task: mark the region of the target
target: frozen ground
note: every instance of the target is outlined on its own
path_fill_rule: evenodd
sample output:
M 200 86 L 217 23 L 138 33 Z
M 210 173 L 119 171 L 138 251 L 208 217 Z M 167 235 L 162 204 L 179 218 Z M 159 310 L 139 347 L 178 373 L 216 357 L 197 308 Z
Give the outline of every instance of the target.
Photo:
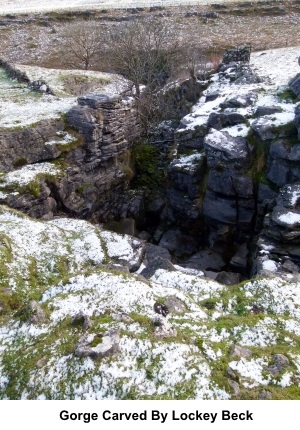
M 98 0 L 49 0 L 46 2 L 42 2 L 39 0 L 28 0 L 25 5 L 23 0 L 1 0 L 0 13 L 11 13 L 47 11 L 70 9 L 94 9 L 117 8 L 147 7 L 154 6 L 169 6 L 192 5 L 206 5 L 215 3 L 215 0 L 140 0 L 142 1 L 134 0 L 118 0 L 114 1 Z M 222 3 L 233 2 L 228 0 L 222 0 Z

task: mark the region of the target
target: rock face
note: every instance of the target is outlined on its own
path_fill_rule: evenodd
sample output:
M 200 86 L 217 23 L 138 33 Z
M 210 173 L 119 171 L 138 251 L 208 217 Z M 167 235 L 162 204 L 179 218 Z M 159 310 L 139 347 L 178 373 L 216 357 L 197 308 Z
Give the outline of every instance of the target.
M 246 174 L 252 162 L 252 151 L 246 139 L 239 137 L 233 137 L 227 132 L 213 130 L 206 136 L 204 145 L 207 157 L 207 162 L 209 169 L 207 181 L 207 190 L 203 202 L 203 215 L 209 227 L 211 233 L 215 237 L 214 241 L 224 240 L 224 234 L 222 226 L 226 225 L 228 229 L 226 233 L 227 237 L 234 236 L 239 240 L 245 240 L 243 231 L 247 234 L 251 228 L 255 211 L 254 187 L 252 177 Z
M 54 121 L 45 120 L 34 127 L 13 131 L 0 131 L 0 169 L 4 171 L 9 171 L 28 163 L 30 164 L 45 161 L 57 159 L 64 152 L 63 141 L 58 135 L 58 133 L 62 133 L 64 128 L 64 124 L 62 120 Z M 53 144 L 47 144 L 50 142 L 57 142 Z
M 260 235 L 258 246 L 263 256 L 258 257 L 257 261 L 261 263 L 260 268 L 277 271 L 282 267 L 282 271 L 293 272 L 298 272 L 299 268 L 292 263 L 300 264 L 300 212 L 299 208 L 300 194 L 300 183 L 293 183 L 295 184 L 285 185 L 281 190 L 273 208 L 266 216 L 264 220 L 264 227 Z
M 135 108 L 130 100 L 123 100 L 119 97 L 110 97 L 97 95 L 78 98 L 78 105 L 68 112 L 66 123 L 62 121 L 46 121 L 26 130 L 0 132 L 0 168 L 7 172 L 24 165 L 38 163 L 45 161 L 60 163 L 63 167 L 63 172 L 59 177 L 50 179 L 39 175 L 35 178 L 40 187 L 34 195 L 26 190 L 22 190 L 17 196 L 6 192 L 6 187 L 1 188 L 5 193 L 4 202 L 37 218 L 48 219 L 61 212 L 78 217 L 93 218 L 103 222 L 118 216 L 122 202 L 127 200 L 124 195 L 127 188 L 126 169 L 129 170 L 129 151 L 133 141 L 139 135 L 140 131 Z
M 272 142 L 270 147 L 268 163 L 267 178 L 272 182 L 280 187 L 284 186 L 286 184 L 295 182 L 300 180 L 300 168 L 299 164 L 300 156 L 300 143 L 291 144 L 290 140 L 286 139 L 280 139 Z
M 299 159 L 300 113 L 299 106 L 291 100 L 287 103 L 282 101 L 282 93 L 278 90 L 265 98 L 259 93 L 263 87 L 262 80 L 248 63 L 250 50 L 238 49 L 226 54 L 217 74 L 213 76 L 207 89 L 191 113 L 183 118 L 175 134 L 178 152 L 176 159 L 169 164 L 168 173 L 167 203 L 162 215 L 163 221 L 168 223 L 168 231 L 163 234 L 159 243 L 177 257 L 185 260 L 180 262 L 183 266 L 203 271 L 213 278 L 225 283 L 238 283 L 241 275 L 246 277 L 252 265 L 252 273 L 272 267 L 277 270 L 298 272 L 296 258 L 297 250 L 292 249 L 285 255 L 288 240 L 296 247 L 297 234 L 296 207 L 292 208 L 293 216 L 289 214 L 290 225 L 278 225 L 278 217 L 284 217 L 277 207 L 281 207 L 281 198 L 276 200 L 280 188 L 284 194 L 286 186 L 297 185 L 300 180 Z M 262 251 L 267 240 L 276 241 L 276 250 L 280 249 L 276 262 L 266 254 L 258 256 L 254 252 L 258 265 L 252 263 L 256 240 L 255 234 L 260 234 L 258 252 Z M 196 249 L 188 253 L 186 244 L 196 238 Z M 181 236 L 182 252 L 178 250 L 177 239 Z M 206 258 L 209 254 L 214 256 L 214 262 Z M 278 257 L 292 260 L 278 262 Z
M 201 195 L 201 190 L 199 186 L 203 179 L 206 166 L 206 162 L 204 154 L 201 153 L 175 159 L 168 167 L 168 175 L 170 182 L 173 185 L 167 190 L 168 208 L 168 218 L 180 221 L 182 225 L 186 224 L 191 228 L 193 228 L 193 221 L 199 219 L 201 209 L 198 201 Z M 176 243 L 173 239 L 172 243 Z

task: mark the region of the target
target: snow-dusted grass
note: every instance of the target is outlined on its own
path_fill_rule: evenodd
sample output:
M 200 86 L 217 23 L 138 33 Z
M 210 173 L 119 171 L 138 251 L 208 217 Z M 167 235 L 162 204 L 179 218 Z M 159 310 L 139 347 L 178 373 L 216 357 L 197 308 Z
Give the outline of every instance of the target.
M 18 309 L 33 296 L 39 300 L 47 318 L 42 323 L 33 325 L 6 309 L 5 319 L 0 319 L 0 340 L 1 398 L 19 399 L 124 399 L 129 398 L 144 399 L 229 399 L 233 393 L 227 382 L 227 366 L 239 375 L 241 394 L 247 398 L 257 398 L 253 390 L 268 386 L 276 398 L 293 398 L 298 393 L 294 382 L 300 378 L 298 352 L 300 344 L 299 286 L 295 283 L 288 284 L 280 278 L 251 281 L 238 286 L 226 287 L 196 274 L 158 270 L 149 281 L 138 276 L 106 268 L 104 263 L 123 259 L 124 264 L 140 253 L 140 242 L 135 244 L 132 238 L 102 231 L 86 222 L 64 218 L 45 222 L 37 221 L 2 207 L 0 216 L 1 290 L 9 288 L 19 295 Z M 76 357 L 74 353 L 78 341 L 85 333 L 105 333 L 109 329 L 117 330 L 120 334 L 119 353 L 97 360 Z M 170 338 L 160 339 L 155 336 L 155 327 L 151 321 L 155 318 L 154 302 L 163 303 L 168 296 L 174 296 L 185 305 L 186 311 L 180 314 L 168 314 L 167 320 L 176 330 Z M 274 378 L 267 369 L 275 352 L 287 354 L 294 364 Z M 233 344 L 239 344 L 253 350 L 254 356 L 250 359 L 229 357 Z M 72 324 L 71 319 L 79 313 L 88 315 L 93 325 L 86 332 L 78 325 Z M 262 315 L 251 314 L 253 305 L 265 307 Z M 66 266 L 60 271 L 56 266 L 59 261 Z
M 37 326 L 12 320 L 0 328 L 0 358 L 2 398 L 38 398 L 110 399 L 131 398 L 152 398 L 229 399 L 232 395 L 229 389 L 225 389 L 227 366 L 239 375 L 241 391 L 251 395 L 252 388 L 265 387 L 285 396 L 284 390 L 294 385 L 295 378 L 299 378 L 299 360 L 290 338 L 285 337 L 285 341 L 279 340 L 283 324 L 291 333 L 295 324 L 294 320 L 265 317 L 252 326 L 237 325 L 228 330 L 219 328 L 218 321 L 202 323 L 193 300 L 184 293 L 178 293 L 186 302 L 186 306 L 196 308 L 185 313 L 185 322 L 179 323 L 180 316 L 168 318 L 173 325 L 178 319 L 176 338 L 161 340 L 154 337 L 150 322 L 154 314 L 153 305 L 159 297 L 178 294 L 177 289 L 155 283 L 142 282 L 133 276 L 106 271 L 85 276 L 77 276 L 64 283 L 49 288 L 43 295 L 41 302 L 50 317 L 44 324 Z M 121 338 L 118 354 L 95 361 L 89 358 L 79 359 L 73 355 L 78 339 L 83 335 L 83 328 L 71 325 L 71 318 L 79 312 L 89 315 L 92 322 L 91 332 L 103 332 L 110 328 L 121 331 Z M 267 369 L 272 360 L 268 347 L 274 352 L 278 343 L 289 352 L 290 359 L 295 360 L 295 368 L 289 368 L 275 379 Z M 236 342 L 261 352 L 261 357 L 230 359 L 229 353 L 232 346 Z M 126 323 L 115 320 L 113 315 L 123 313 L 131 315 L 137 322 L 130 321 Z M 10 379 L 11 369 L 18 373 L 18 385 Z M 26 353 L 20 354 L 27 344 Z M 243 287 L 249 289 L 250 283 Z
M 30 90 L 23 84 L 8 78 L 4 69 L 0 68 L 0 128 L 10 128 L 21 127 L 32 124 L 45 119 L 60 118 L 62 114 L 76 104 L 76 97 L 70 97 L 60 98 L 49 95 L 42 95 Z
M 50 163 L 40 163 L 38 164 L 28 165 L 14 171 L 8 173 L 4 175 L 0 175 L 0 187 L 4 187 L 15 185 L 16 189 L 21 186 L 27 185 L 36 180 L 40 176 L 49 176 L 55 177 L 60 175 L 61 171 L 57 166 Z
M 60 220 L 45 222 L 34 221 L 2 207 L 0 214 L 0 240 L 5 246 L 0 249 L 1 257 L 1 283 L 2 287 L 8 286 L 22 296 L 33 295 L 42 291 L 50 280 L 81 270 L 88 265 L 98 266 L 105 257 L 100 238 L 95 228 L 81 221 L 68 221 L 68 230 L 60 227 L 64 223 Z
M 109 95 L 121 91 L 125 85 L 125 81 L 119 75 L 93 71 L 77 70 L 65 70 L 45 68 L 42 67 L 16 64 L 15 67 L 22 72 L 26 74 L 31 81 L 42 80 L 46 82 L 54 93 L 56 95 L 60 97 L 69 97 L 76 94 L 76 89 L 72 87 L 72 82 L 78 82 L 82 87 L 81 91 L 90 92 L 97 92 Z
M 46 82 L 54 92 L 55 96 L 47 94 L 40 94 L 27 88 L 27 86 L 14 80 L 9 79 L 3 68 L 0 68 L 0 129 L 22 127 L 37 123 L 42 120 L 59 118 L 73 106 L 77 104 L 77 95 L 75 89 L 73 92 L 71 81 L 76 78 L 82 82 L 82 91 L 89 92 L 98 92 L 109 95 L 120 92 L 124 87 L 125 83 L 120 76 L 97 72 L 77 70 L 68 70 L 48 69 L 34 66 L 14 65 L 17 69 L 25 73 L 31 81 L 42 80 Z

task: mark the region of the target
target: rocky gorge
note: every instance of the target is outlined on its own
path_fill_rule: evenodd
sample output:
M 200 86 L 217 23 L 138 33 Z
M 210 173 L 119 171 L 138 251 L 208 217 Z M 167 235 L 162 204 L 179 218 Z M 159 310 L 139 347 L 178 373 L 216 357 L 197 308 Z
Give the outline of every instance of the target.
M 254 53 L 251 61 L 246 49 L 227 52 L 217 72 L 197 84 L 202 88 L 198 102 L 177 122 L 165 121 L 158 126 L 147 141 L 143 138 L 134 99 L 96 92 L 81 96 L 62 116 L 28 125 L 0 129 L 0 234 L 1 272 L 0 383 L 4 398 L 141 398 L 256 399 L 299 398 L 299 272 L 300 180 L 299 157 L 300 114 L 299 107 L 300 87 L 297 67 L 297 48 L 287 48 L 293 61 L 276 74 L 276 60 L 286 51 Z M 39 88 L 49 93 L 49 83 L 39 82 Z M 186 92 L 177 89 L 174 94 L 182 101 Z

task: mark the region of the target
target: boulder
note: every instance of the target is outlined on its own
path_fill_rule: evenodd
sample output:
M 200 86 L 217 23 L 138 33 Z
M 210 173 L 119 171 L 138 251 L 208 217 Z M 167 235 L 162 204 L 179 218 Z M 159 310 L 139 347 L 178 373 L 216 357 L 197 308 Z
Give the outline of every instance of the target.
M 299 271 L 300 270 L 298 265 L 294 263 L 290 260 L 288 259 L 281 266 L 283 270 L 289 273 L 294 273 L 294 272 L 298 273 Z
M 177 335 L 177 331 L 172 326 L 167 319 L 162 316 L 158 315 L 153 318 L 152 323 L 154 327 L 154 333 L 155 337 L 162 338 L 164 338 L 173 337 Z
M 185 234 L 181 230 L 177 229 L 172 229 L 165 232 L 160 239 L 159 246 L 165 248 L 169 251 L 173 253 L 178 257 L 186 255 L 190 255 L 197 251 L 198 243 L 197 239 L 190 235 Z M 189 214 L 187 213 L 186 217 L 189 217 Z
M 248 263 L 248 259 L 249 253 L 248 248 L 246 243 L 239 246 L 239 247 L 236 252 L 233 256 L 230 261 L 230 267 L 235 270 L 241 273 L 245 273 L 247 269 Z
M 175 296 L 167 296 L 165 302 L 165 306 L 167 306 L 169 313 L 176 314 L 182 314 L 186 312 L 188 310 L 187 309 L 184 303 L 179 299 Z
M 295 135 L 297 131 L 295 124 L 293 122 L 289 122 L 283 125 L 278 125 L 269 117 L 260 117 L 251 124 L 251 128 L 255 133 L 262 141 L 271 140 L 279 137 L 289 137 Z
M 171 261 L 171 257 L 170 252 L 166 248 L 149 243 L 146 243 L 145 247 L 145 251 L 143 263 L 147 266 L 149 264 L 156 258 L 162 258 L 162 259 Z
M 111 312 L 111 317 L 116 321 L 121 321 L 127 323 L 134 323 L 134 321 L 128 314 L 124 312 L 120 312 L 116 313 L 115 312 Z
M 80 358 L 85 357 L 89 357 L 93 359 L 98 359 L 107 356 L 115 354 L 119 350 L 119 346 L 120 338 L 118 331 L 114 330 L 111 330 L 103 334 L 97 334 L 93 333 L 85 335 L 79 339 L 75 352 L 75 355 Z
M 33 300 L 31 300 L 28 305 L 15 314 L 23 320 L 29 322 L 27 323 L 37 324 L 44 323 L 46 320 L 46 316 L 41 306 L 37 301 Z
M 250 359 L 252 356 L 252 351 L 246 348 L 239 345 L 234 345 L 230 353 L 230 358 L 241 358 Z
M 272 398 L 272 394 L 271 392 L 266 390 L 262 390 L 259 396 L 259 400 L 271 400 Z
M 207 160 L 209 167 L 213 168 L 226 166 L 230 163 L 234 163 L 236 169 L 248 167 L 250 159 L 250 150 L 247 141 L 242 137 L 233 137 L 228 132 L 213 130 L 204 138 L 204 148 L 207 156 Z
M 255 112 L 255 115 L 258 117 L 272 115 L 279 112 L 282 112 L 282 108 L 278 106 L 258 106 Z
M 268 367 L 268 371 L 272 374 L 273 377 L 278 377 L 280 373 L 286 369 L 289 366 L 290 362 L 288 358 L 282 354 L 275 354 L 271 357 L 273 358 L 273 363 L 272 365 Z
M 228 378 L 227 380 L 230 387 L 232 388 L 234 396 L 239 396 L 240 392 L 240 388 L 239 384 L 235 381 L 231 379 Z
M 229 272 L 221 271 L 221 273 L 220 271 L 215 279 L 216 281 L 225 285 L 234 285 L 240 283 L 242 279 L 241 275 L 238 273 Z
M 141 271 L 140 275 L 148 279 L 149 279 L 154 275 L 156 271 L 160 269 L 168 271 L 176 271 L 176 270 L 172 263 L 168 260 L 164 259 L 160 257 L 156 257 L 155 259 L 150 262 L 146 268 Z
M 247 107 L 253 105 L 257 98 L 257 94 L 249 92 L 248 94 L 243 94 L 236 97 L 231 97 L 233 98 L 228 99 L 224 102 L 220 103 L 220 107 L 224 109 L 228 108 L 232 109 L 233 108 L 242 108 Z
M 244 116 L 238 113 L 220 113 L 212 112 L 209 116 L 208 120 L 207 125 L 209 128 L 213 128 L 217 130 L 221 130 L 223 128 L 232 126 L 243 123 L 246 121 Z
M 208 92 L 205 97 L 205 102 L 208 102 L 216 100 L 220 95 L 220 93 L 216 91 L 211 91 L 213 92 Z

